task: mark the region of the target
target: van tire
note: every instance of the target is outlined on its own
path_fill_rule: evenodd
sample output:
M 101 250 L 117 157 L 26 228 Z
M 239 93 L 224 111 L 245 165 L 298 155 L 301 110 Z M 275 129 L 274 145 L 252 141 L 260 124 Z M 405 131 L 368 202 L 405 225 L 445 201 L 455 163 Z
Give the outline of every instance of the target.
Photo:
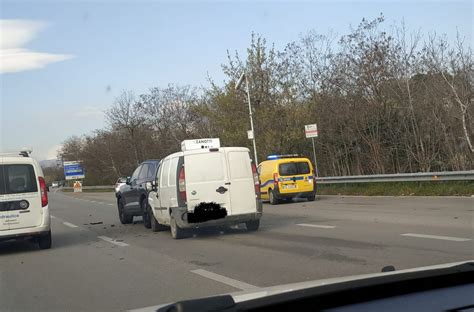
M 40 249 L 50 249 L 52 245 L 52 239 L 51 232 L 50 230 L 47 234 L 43 235 L 41 235 L 38 239 L 38 244 Z
M 129 224 L 133 222 L 133 216 L 125 214 L 124 209 L 123 201 L 121 199 L 119 200 L 118 201 L 118 209 L 120 222 L 123 224 Z
M 308 201 L 315 201 L 315 195 L 310 196 L 308 197 Z
M 259 218 L 258 220 L 253 220 L 246 222 L 245 223 L 246 227 L 248 231 L 257 231 L 259 228 L 260 222 Z
M 147 229 L 151 228 L 151 219 L 150 215 L 151 211 L 150 212 L 151 208 L 148 203 L 146 199 L 142 199 L 141 203 L 143 223 L 146 229 L 147 227 Z
M 166 227 L 160 224 L 156 219 L 150 207 L 149 213 L 151 225 L 151 228 L 152 232 L 157 232 L 162 231 L 166 229 Z
M 180 239 L 184 238 L 184 229 L 181 229 L 178 225 L 174 217 L 172 216 L 171 215 L 170 222 L 170 229 L 172 238 L 176 239 Z
M 279 200 L 277 199 L 273 190 L 269 189 L 268 194 L 269 192 L 269 201 L 271 205 L 275 205 L 279 203 Z

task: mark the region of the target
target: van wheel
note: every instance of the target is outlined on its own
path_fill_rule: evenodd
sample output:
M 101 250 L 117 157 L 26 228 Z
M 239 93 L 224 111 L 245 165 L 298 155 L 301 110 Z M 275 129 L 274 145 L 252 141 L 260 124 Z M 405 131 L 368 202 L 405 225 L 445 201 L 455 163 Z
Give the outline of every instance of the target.
M 308 199 L 308 201 L 315 201 L 315 195 L 311 196 L 309 196 Z
M 170 226 L 171 234 L 172 238 L 177 239 L 185 238 L 184 237 L 184 229 L 181 229 L 176 222 L 175 218 L 172 216 L 171 215 L 170 222 Z
M 146 199 L 143 199 L 141 203 L 141 207 L 143 212 L 142 217 L 143 215 L 143 223 L 146 229 L 147 227 L 147 229 L 151 228 L 151 224 L 150 211 L 151 208 L 148 203 Z
M 129 224 L 133 222 L 133 216 L 127 215 L 125 214 L 124 210 L 124 206 L 122 200 L 119 200 L 118 203 L 118 209 L 120 222 L 123 224 Z
M 259 228 L 260 220 L 253 220 L 245 223 L 246 227 L 248 231 L 257 231 Z
M 166 227 L 160 224 L 156 219 L 152 211 L 151 210 L 151 206 L 148 213 L 150 217 L 151 229 L 153 232 L 156 232 L 162 231 L 167 228 Z
M 273 190 L 270 189 L 269 192 L 269 201 L 271 205 L 275 205 L 279 203 L 279 202 L 275 195 Z
M 41 249 L 50 249 L 52 245 L 52 240 L 51 231 L 50 231 L 45 235 L 43 235 L 38 238 L 38 242 L 40 250 Z

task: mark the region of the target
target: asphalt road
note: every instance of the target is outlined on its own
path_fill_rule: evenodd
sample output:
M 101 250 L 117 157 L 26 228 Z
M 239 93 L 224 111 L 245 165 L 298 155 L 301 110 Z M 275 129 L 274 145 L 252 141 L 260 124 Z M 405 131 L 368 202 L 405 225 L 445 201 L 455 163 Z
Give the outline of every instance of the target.
M 276 206 L 264 205 L 264 214 L 259 232 L 247 232 L 244 226 L 228 229 L 204 229 L 183 240 L 172 240 L 169 231 L 154 233 L 144 227 L 139 217 L 135 219 L 135 225 L 121 225 L 118 219 L 114 195 L 107 193 L 59 193 L 50 192 L 50 205 L 52 213 L 53 249 L 40 251 L 36 245 L 26 241 L 0 243 L 0 311 L 116 311 L 140 308 L 179 300 L 280 284 L 325 278 L 378 272 L 388 264 L 400 269 L 474 259 L 474 198 L 397 197 L 355 197 L 323 196 L 312 202 L 287 203 Z

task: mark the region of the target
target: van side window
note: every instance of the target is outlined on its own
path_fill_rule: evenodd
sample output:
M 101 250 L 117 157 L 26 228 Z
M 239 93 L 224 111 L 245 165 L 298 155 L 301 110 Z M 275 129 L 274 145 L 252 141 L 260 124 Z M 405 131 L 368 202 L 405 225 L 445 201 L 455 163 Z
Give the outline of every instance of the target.
M 169 165 L 170 161 L 170 160 L 168 159 L 164 161 L 162 167 L 162 171 L 160 181 L 160 187 L 164 187 L 168 186 Z
M 177 165 L 179 157 L 176 157 L 172 159 L 170 163 L 169 182 L 169 186 L 176 186 L 176 185 Z
M 162 170 L 162 166 L 160 166 L 156 174 L 155 181 L 156 179 L 156 185 L 159 186 L 160 184 L 160 182 L 161 178 L 160 180 Z

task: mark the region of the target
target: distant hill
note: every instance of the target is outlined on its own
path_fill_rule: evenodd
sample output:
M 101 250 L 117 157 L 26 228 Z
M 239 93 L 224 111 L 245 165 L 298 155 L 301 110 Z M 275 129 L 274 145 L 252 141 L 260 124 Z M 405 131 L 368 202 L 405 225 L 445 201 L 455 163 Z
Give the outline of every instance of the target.
M 51 159 L 47 160 L 43 160 L 39 162 L 41 167 L 43 168 L 54 167 L 62 166 L 62 164 L 60 160 L 54 159 Z

